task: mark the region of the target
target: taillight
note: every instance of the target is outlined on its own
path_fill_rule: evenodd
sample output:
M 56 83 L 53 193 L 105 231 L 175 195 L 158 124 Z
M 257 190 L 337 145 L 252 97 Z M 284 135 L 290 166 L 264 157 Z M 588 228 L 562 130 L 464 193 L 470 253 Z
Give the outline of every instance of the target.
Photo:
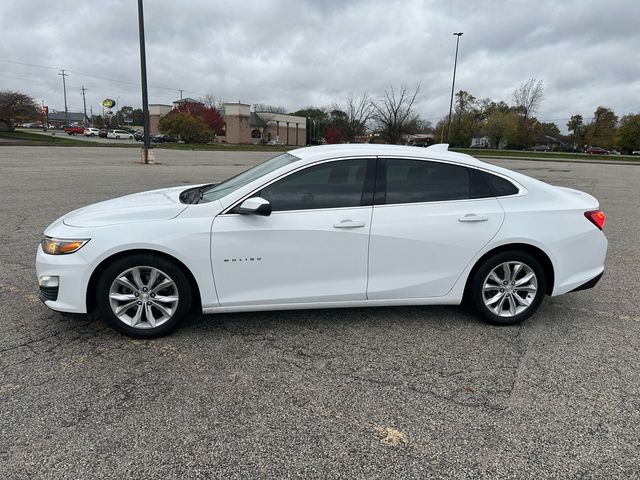
M 606 221 L 606 217 L 605 213 L 601 210 L 594 210 L 592 211 L 588 211 L 584 213 L 585 217 L 590 221 L 598 228 L 603 231 Z

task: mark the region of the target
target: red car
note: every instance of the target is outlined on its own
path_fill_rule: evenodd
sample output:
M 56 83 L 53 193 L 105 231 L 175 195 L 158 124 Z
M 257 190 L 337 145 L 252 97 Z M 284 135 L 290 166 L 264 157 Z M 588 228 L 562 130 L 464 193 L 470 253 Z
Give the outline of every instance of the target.
M 595 154 L 606 155 L 610 152 L 609 151 L 600 147 L 590 147 L 585 150 L 585 153 L 590 154 Z
M 76 135 L 80 134 L 80 135 L 84 134 L 84 127 L 80 126 L 66 126 L 63 131 L 69 135 Z

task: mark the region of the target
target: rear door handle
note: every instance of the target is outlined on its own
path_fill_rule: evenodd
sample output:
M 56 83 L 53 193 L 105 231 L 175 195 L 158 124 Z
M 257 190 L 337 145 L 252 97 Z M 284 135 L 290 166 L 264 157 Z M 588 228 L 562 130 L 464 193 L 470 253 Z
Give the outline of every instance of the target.
M 365 226 L 365 222 L 363 221 L 357 221 L 346 219 L 348 220 L 343 220 L 333 225 L 334 228 L 348 229 L 353 228 L 361 228 Z
M 460 222 L 483 222 L 488 220 L 488 217 L 485 215 L 479 215 L 472 213 L 470 213 L 458 218 L 459 223 Z

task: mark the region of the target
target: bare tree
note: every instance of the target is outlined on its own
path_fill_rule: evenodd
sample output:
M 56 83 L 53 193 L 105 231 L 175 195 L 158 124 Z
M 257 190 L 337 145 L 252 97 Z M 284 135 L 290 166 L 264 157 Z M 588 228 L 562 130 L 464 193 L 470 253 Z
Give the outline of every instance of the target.
M 224 105 L 225 100 L 217 97 L 211 94 L 207 94 L 200 98 L 200 102 L 201 102 L 206 106 L 210 108 L 214 108 L 220 111 Z
M 420 85 L 417 85 L 413 91 L 408 91 L 407 85 L 401 85 L 397 92 L 392 85 L 386 88 L 382 97 L 378 102 L 373 104 L 373 111 L 372 118 L 376 122 L 382 136 L 386 142 L 396 144 L 401 142 L 403 134 L 406 133 L 407 127 L 418 118 L 413 109 L 415 101 L 420 89 Z
M 522 146 L 527 147 L 530 143 L 531 132 L 536 122 L 529 121 L 531 120 L 543 98 L 544 92 L 543 82 L 534 78 L 530 78 L 514 91 L 513 97 L 515 109 L 521 116 L 521 140 Z
M 526 119 L 530 118 L 536 111 L 544 96 L 544 88 L 542 80 L 536 80 L 535 78 L 531 78 L 523 83 L 518 89 L 514 91 L 513 98 L 515 106 L 524 117 Z
M 339 104 L 335 104 L 331 107 L 331 111 L 344 113 L 343 118 L 339 125 L 335 125 L 342 131 L 344 141 L 353 142 L 357 136 L 365 135 L 374 111 L 373 101 L 368 92 L 364 91 L 359 97 L 351 94 L 345 100 L 344 110 Z
M 254 111 L 257 112 L 264 112 L 280 114 L 285 114 L 287 113 L 287 109 L 283 107 L 266 104 L 254 104 Z

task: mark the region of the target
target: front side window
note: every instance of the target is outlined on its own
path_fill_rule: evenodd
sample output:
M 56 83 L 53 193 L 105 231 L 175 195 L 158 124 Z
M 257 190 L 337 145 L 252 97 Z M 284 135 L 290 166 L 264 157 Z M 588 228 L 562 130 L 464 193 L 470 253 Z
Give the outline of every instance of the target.
M 468 169 L 461 166 L 429 161 L 397 159 L 388 159 L 386 173 L 386 204 L 393 204 L 461 200 L 470 198 L 470 174 Z
M 364 194 L 368 160 L 364 159 L 347 160 L 335 161 L 309 167 L 301 171 L 292 174 L 262 189 L 257 195 L 269 201 L 274 211 L 300 210 L 351 207 L 359 206 L 365 204 Z

